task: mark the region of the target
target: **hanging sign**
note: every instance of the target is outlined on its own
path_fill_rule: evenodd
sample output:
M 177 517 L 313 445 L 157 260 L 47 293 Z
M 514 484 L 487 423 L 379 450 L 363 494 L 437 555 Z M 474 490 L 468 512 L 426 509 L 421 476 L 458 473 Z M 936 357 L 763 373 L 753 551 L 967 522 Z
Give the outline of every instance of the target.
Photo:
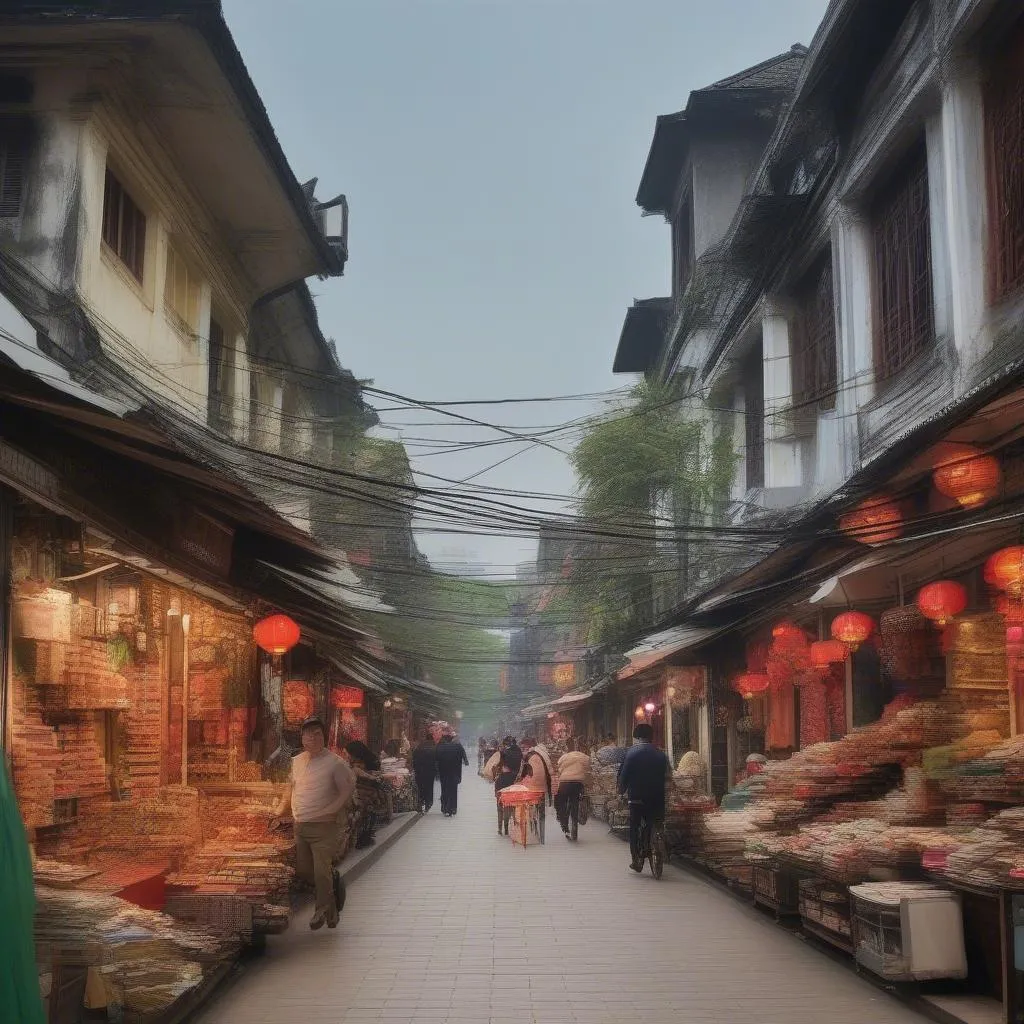
M 576 675 L 576 667 L 575 663 L 564 663 L 556 666 L 552 673 L 552 681 L 555 686 L 560 689 L 568 688 L 575 683 Z

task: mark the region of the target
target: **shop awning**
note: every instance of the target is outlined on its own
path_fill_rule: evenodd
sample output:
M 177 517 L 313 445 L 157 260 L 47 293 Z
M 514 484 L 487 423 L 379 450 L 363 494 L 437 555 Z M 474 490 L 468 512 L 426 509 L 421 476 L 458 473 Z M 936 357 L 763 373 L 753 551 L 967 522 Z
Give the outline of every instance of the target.
M 630 662 L 615 675 L 619 682 L 625 681 L 658 664 L 669 657 L 699 645 L 723 631 L 721 627 L 713 628 L 689 626 L 680 626 L 651 635 L 642 643 L 625 653 Z
M 558 712 L 570 710 L 585 704 L 593 695 L 593 691 L 589 688 L 576 693 L 567 694 L 551 702 L 551 709 Z

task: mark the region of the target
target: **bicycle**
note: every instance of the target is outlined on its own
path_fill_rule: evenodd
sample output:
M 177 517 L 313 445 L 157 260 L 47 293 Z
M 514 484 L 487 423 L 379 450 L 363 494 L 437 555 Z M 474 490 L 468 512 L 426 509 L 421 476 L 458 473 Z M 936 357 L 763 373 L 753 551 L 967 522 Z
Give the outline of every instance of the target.
M 589 799 L 585 790 L 569 798 L 566 803 L 566 813 L 567 827 L 566 836 L 572 842 L 578 842 L 578 830 L 580 825 L 586 825 L 589 819 Z
M 640 863 L 649 862 L 654 879 L 660 880 L 662 876 L 664 863 L 667 858 L 663 825 L 659 822 L 653 822 L 645 815 L 642 821 L 639 840 Z

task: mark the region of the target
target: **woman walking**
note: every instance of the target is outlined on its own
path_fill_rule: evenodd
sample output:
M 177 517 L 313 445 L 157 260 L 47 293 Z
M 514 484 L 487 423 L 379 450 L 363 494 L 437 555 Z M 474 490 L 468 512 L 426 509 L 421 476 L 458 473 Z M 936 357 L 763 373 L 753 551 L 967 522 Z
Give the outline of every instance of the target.
M 509 735 L 502 743 L 499 762 L 495 780 L 495 793 L 497 805 L 498 825 L 498 835 L 507 835 L 512 812 L 510 808 L 503 808 L 500 802 L 500 794 L 503 789 L 514 784 L 518 780 L 522 765 L 522 751 L 515 739 Z
M 421 813 L 429 813 L 434 801 L 434 794 L 437 770 L 436 747 L 430 732 L 425 732 L 420 742 L 412 753 L 412 763 L 418 794 L 418 808 Z

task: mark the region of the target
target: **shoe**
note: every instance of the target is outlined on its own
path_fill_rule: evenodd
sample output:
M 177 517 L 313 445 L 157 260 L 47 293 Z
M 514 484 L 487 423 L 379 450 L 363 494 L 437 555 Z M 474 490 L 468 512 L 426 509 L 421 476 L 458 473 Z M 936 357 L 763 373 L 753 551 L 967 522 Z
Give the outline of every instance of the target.
M 339 915 L 336 915 L 332 918 L 327 918 L 327 925 L 328 929 L 337 929 L 339 922 Z
M 563 834 L 566 838 L 567 839 L 571 839 L 570 831 L 566 828 L 562 830 Z
M 310 929 L 315 931 L 321 929 L 327 921 L 325 915 L 317 914 L 311 920 L 309 925 Z
M 643 863 L 632 862 L 630 865 L 630 869 L 635 872 L 639 873 L 643 873 Z
M 347 897 L 347 890 L 344 880 L 339 871 L 335 870 L 333 878 L 334 882 L 334 890 L 336 911 L 339 915 L 344 908 Z

